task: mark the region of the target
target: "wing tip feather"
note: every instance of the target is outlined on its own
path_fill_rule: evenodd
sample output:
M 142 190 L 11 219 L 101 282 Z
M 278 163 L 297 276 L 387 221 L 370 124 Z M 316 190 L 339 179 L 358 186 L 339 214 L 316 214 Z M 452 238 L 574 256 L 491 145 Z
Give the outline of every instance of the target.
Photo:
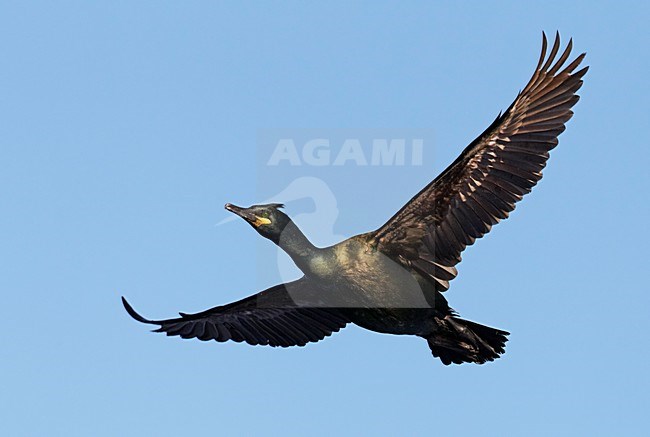
M 142 323 L 151 324 L 155 324 L 157 323 L 153 321 L 145 318 L 135 311 L 125 298 L 124 296 L 121 296 L 122 303 L 125 309 L 130 316 L 137 321 Z

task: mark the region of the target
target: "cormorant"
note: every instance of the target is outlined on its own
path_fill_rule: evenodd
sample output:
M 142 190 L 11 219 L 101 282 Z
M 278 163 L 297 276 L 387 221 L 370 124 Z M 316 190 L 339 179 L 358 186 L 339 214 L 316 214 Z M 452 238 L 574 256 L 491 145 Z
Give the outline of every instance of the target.
M 513 211 L 516 203 L 540 180 L 551 149 L 558 144 L 558 137 L 573 114 L 571 109 L 580 99 L 576 94 L 588 67 L 575 71 L 584 57 L 584 53 L 564 67 L 572 48 L 571 40 L 556 62 L 560 41 L 558 34 L 547 58 L 547 40 L 544 34 L 542 52 L 533 76 L 508 109 L 465 149 L 453 163 L 414 197 L 379 229 L 350 238 L 330 247 L 316 248 L 281 209 L 281 204 L 254 205 L 247 209 L 226 203 L 225 208 L 243 218 L 262 236 L 272 241 L 287 253 L 304 274 L 299 280 L 275 286 L 240 301 L 194 314 L 180 313 L 180 317 L 166 320 L 149 320 L 142 317 L 122 298 L 126 310 L 136 321 L 160 326 L 156 332 L 203 340 L 246 342 L 253 345 L 300 346 L 321 340 L 351 323 L 376 332 L 418 336 L 426 339 L 433 355 L 445 364 L 471 362 L 480 364 L 497 359 L 503 352 L 509 333 L 459 318 L 442 294 L 457 275 L 456 265 L 461 261 L 461 252 Z

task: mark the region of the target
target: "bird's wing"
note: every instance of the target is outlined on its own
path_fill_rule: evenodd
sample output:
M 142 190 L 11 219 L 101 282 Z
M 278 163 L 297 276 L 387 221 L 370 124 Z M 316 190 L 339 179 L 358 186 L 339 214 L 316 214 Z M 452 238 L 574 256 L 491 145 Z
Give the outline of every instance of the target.
M 123 297 L 122 301 L 127 312 L 137 321 L 161 326 L 153 332 L 164 332 L 169 336 L 179 335 L 183 338 L 197 338 L 204 341 L 213 340 L 224 342 L 230 340 L 238 342 L 244 341 L 253 345 L 265 345 L 286 347 L 291 346 L 303 346 L 307 343 L 319 341 L 344 327 L 349 321 L 337 308 L 320 307 L 306 303 L 313 292 L 307 280 L 301 279 L 290 283 L 277 285 L 254 295 L 228 305 L 220 306 L 195 314 L 180 313 L 180 318 L 161 320 L 148 320 L 139 315 Z
M 455 265 L 460 262 L 463 249 L 487 233 L 493 225 L 508 217 L 515 205 L 542 178 L 542 171 L 549 157 L 549 151 L 558 144 L 558 136 L 565 130 L 565 124 L 573 115 L 571 109 L 580 99 L 576 94 L 589 67 L 574 72 L 584 58 L 584 53 L 564 67 L 572 48 L 571 40 L 559 58 L 555 61 L 560 46 L 559 33 L 550 52 L 546 58 L 547 40 L 544 34 L 541 55 L 533 76 L 509 108 L 492 123 L 478 138 L 473 141 L 451 165 L 411 200 L 372 236 L 372 240 L 381 250 L 398 256 L 435 280 L 437 289 L 441 291 L 448 289 L 450 280 L 457 276 Z

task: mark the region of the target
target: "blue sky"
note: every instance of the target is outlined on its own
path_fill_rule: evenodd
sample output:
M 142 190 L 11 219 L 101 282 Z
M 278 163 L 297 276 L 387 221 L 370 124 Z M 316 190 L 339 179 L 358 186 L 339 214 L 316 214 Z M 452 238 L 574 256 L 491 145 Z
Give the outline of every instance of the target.
M 0 242 L 0 289 L 2 293 L 0 380 L 0 435 L 212 435 L 469 435 L 580 435 L 639 434 L 647 427 L 649 295 L 645 279 L 648 257 L 647 153 L 648 89 L 648 6 L 640 2 L 501 2 L 493 5 L 413 2 L 329 2 L 325 5 L 218 2 L 3 2 L 0 6 Z M 316 242 L 375 229 L 452 160 L 512 100 L 531 75 L 539 53 L 542 30 L 552 33 L 574 38 L 576 54 L 587 50 L 588 73 L 578 105 L 539 185 L 511 216 L 466 252 L 447 298 L 464 317 L 512 332 L 505 357 L 488 365 L 446 367 L 432 357 L 422 339 L 380 335 L 351 326 L 325 341 L 302 348 L 280 349 L 188 341 L 153 334 L 126 316 L 118 297 L 125 294 L 144 315 L 160 319 L 229 302 L 274 284 L 279 277 L 276 249 L 239 220 L 214 226 L 227 216 L 223 203 L 251 204 L 277 195 L 295 177 L 316 177 L 333 193 L 338 212 L 332 225 L 306 201 L 287 205 Z M 269 131 L 300 137 L 307 128 L 334 139 L 357 135 L 367 139 L 392 129 L 408 137 L 422 131 L 426 137 L 422 166 L 266 167 Z

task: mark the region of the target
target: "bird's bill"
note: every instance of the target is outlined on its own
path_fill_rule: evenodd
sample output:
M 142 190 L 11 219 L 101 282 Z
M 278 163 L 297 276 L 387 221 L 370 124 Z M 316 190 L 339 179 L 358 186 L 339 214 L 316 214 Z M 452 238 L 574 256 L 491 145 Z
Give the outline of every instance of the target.
M 241 207 L 228 203 L 226 204 L 225 205 L 225 209 L 243 218 L 248 221 L 254 221 L 255 219 L 254 215 L 246 208 Z
M 260 217 L 251 212 L 249 208 L 244 208 L 228 203 L 225 205 L 225 209 L 239 216 L 256 227 L 267 224 L 269 224 L 272 222 L 266 218 Z

